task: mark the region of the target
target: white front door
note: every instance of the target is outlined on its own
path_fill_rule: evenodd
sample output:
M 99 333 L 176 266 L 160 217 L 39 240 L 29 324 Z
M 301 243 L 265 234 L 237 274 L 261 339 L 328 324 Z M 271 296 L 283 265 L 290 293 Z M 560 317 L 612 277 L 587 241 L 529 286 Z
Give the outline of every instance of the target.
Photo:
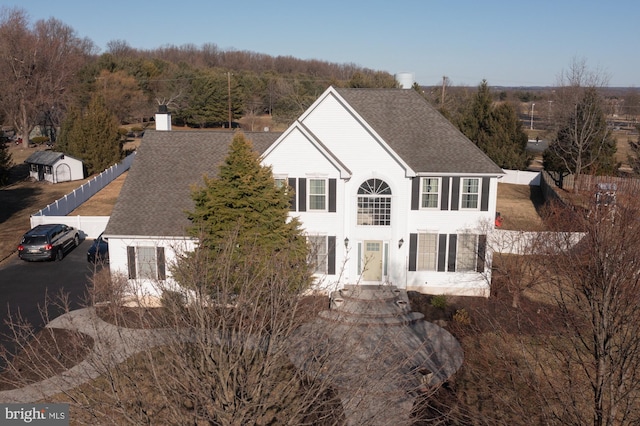
M 369 240 L 363 242 L 364 247 L 363 254 L 363 262 L 362 281 L 369 282 L 382 282 L 383 260 L 383 241 Z

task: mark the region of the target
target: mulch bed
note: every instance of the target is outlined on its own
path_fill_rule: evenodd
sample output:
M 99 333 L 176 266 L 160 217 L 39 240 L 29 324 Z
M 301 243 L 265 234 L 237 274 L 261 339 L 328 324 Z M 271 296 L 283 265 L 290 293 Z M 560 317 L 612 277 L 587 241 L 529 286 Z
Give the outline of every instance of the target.
M 24 348 L 13 356 L 4 370 L 0 372 L 0 390 L 12 390 L 53 377 L 69 369 L 83 361 L 89 354 L 93 347 L 93 340 L 90 336 L 70 330 L 51 328 L 45 328 L 36 333 L 34 337 L 26 344 Z

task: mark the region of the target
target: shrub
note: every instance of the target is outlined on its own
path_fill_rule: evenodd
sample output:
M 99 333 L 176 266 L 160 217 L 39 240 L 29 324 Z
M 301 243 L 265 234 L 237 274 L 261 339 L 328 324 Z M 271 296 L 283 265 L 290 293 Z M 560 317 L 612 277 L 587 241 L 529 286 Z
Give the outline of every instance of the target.
M 436 308 L 442 309 L 444 310 L 447 306 L 447 299 L 445 295 L 437 295 L 432 297 L 430 302 L 432 306 Z
M 176 291 L 171 291 L 165 290 L 162 294 L 161 301 L 161 305 L 166 308 L 171 309 L 181 308 L 185 306 L 186 302 L 186 298 L 184 294 L 180 292 Z
M 31 139 L 32 142 L 36 144 L 42 144 L 49 141 L 50 139 L 49 137 L 45 136 L 36 136 Z
M 457 310 L 456 311 L 453 316 L 453 320 L 457 323 L 461 325 L 470 325 L 471 321 L 469 313 L 463 308 Z

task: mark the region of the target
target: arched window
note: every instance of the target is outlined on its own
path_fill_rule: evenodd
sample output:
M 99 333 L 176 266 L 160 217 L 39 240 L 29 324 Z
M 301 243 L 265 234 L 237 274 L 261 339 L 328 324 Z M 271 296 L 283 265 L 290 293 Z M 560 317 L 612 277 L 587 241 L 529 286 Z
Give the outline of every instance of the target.
M 358 190 L 358 208 L 357 219 L 358 225 L 366 225 L 391 226 L 391 191 L 387 183 L 378 179 L 369 179 L 361 184 Z

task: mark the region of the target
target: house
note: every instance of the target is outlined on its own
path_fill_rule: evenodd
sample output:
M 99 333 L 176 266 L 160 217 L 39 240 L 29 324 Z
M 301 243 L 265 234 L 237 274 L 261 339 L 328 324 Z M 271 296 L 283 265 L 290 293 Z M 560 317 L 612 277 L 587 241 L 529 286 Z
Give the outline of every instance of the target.
M 56 152 L 49 150 L 36 151 L 28 157 L 25 161 L 29 166 L 29 177 L 39 181 L 48 181 L 52 183 L 56 183 L 84 179 L 84 167 L 82 161 L 60 152 Z
M 293 190 L 290 214 L 299 218 L 314 250 L 316 290 L 330 291 L 348 284 L 374 284 L 391 283 L 399 287 L 434 294 L 471 295 L 489 296 L 490 271 L 486 260 L 486 233 L 495 219 L 497 182 L 503 171 L 415 91 L 403 89 L 339 89 L 330 87 L 283 133 L 246 133 L 265 164 L 271 166 L 276 182 L 287 183 Z M 124 274 L 141 289 L 158 295 L 157 283 L 173 285 L 167 266 L 179 251 L 192 249 L 195 242 L 184 232 L 189 224 L 185 212 L 194 206 L 190 196 L 190 185 L 202 185 L 202 175 L 216 176 L 218 166 L 224 159 L 233 134 L 229 132 L 179 131 L 155 131 L 146 133 L 105 232 L 109 239 L 112 272 Z

